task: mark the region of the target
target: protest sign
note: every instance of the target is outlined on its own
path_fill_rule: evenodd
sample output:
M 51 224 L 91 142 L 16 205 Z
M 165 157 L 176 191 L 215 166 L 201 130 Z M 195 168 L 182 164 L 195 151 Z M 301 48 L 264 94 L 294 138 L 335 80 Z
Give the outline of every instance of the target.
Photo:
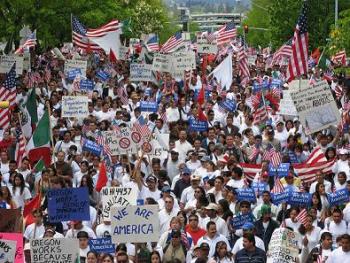
M 118 136 L 118 150 L 119 154 L 137 153 L 136 145 L 133 142 L 132 138 L 131 137 L 131 132 L 129 127 L 125 127 L 125 128 L 120 129 L 120 136 Z
M 88 97 L 86 96 L 62 96 L 62 117 L 64 117 L 71 118 L 69 117 L 83 118 L 87 117 L 89 115 L 88 108 Z
M 263 182 L 258 182 L 254 181 L 251 186 L 253 189 L 255 193 L 262 194 L 262 192 L 268 190 L 268 184 Z
M 179 52 L 172 54 L 172 71 L 175 72 L 184 72 L 185 70 L 189 70 L 197 68 L 196 67 L 195 53 L 193 51 L 190 51 L 186 52 Z
M 120 243 L 133 242 L 141 243 L 144 242 L 157 242 L 159 239 L 159 227 L 158 206 L 154 205 L 148 205 L 144 206 L 138 206 L 116 207 L 112 207 L 111 211 L 112 229 L 112 241 Z
M 345 188 L 343 189 L 338 190 L 333 193 L 328 193 L 327 195 L 330 206 L 330 207 L 343 204 L 348 202 L 349 198 L 349 191 Z
M 157 112 L 158 104 L 156 101 L 141 101 L 140 104 L 140 110 L 146 112 Z
M 89 239 L 89 244 L 90 250 L 95 252 L 98 253 L 107 253 L 114 254 L 115 252 L 115 244 L 112 244 L 112 241 L 110 237 L 106 238 Z
M 273 204 L 278 205 L 284 202 L 287 202 L 289 199 L 290 191 L 285 191 L 281 193 L 272 193 L 272 200 Z
M 290 166 L 290 163 L 281 163 L 277 168 L 275 167 L 270 163 L 269 166 L 269 171 L 268 169 L 269 176 L 273 176 L 286 177 L 288 175 Z
M 284 263 L 297 262 L 298 254 L 299 250 L 298 247 L 298 238 L 297 234 L 290 230 L 285 228 L 277 228 L 273 233 L 270 240 L 268 252 L 267 256 L 268 258 L 267 262 L 272 263 Z
M 189 122 L 189 129 L 193 131 L 207 131 L 208 127 L 208 123 L 206 121 L 202 121 L 194 119 L 191 119 Z
M 254 223 L 254 217 L 252 213 L 250 211 L 250 213 L 243 215 L 244 214 L 240 214 L 232 218 L 230 223 L 235 230 L 240 229 L 241 229 L 244 224 L 248 222 Z
M 248 201 L 254 203 L 256 202 L 256 198 L 254 190 L 251 188 L 238 188 L 240 189 L 236 189 L 237 193 L 237 200 L 240 201 Z
M 84 141 L 83 139 L 82 150 L 85 151 L 90 152 L 94 155 L 97 156 L 101 156 L 102 150 L 102 146 L 90 140 L 86 139 Z
M 172 68 L 172 56 L 170 55 L 165 54 L 155 53 L 153 58 L 152 69 L 152 70 L 162 72 L 171 72 Z
M 16 246 L 16 244 L 17 242 L 13 240 L 8 240 L 0 239 L 0 263 L 10 263 L 15 262 Z
M 306 207 L 310 206 L 311 202 L 311 195 L 310 193 L 296 192 L 291 192 L 289 197 L 288 204 L 289 204 L 293 206 L 299 206 Z
M 103 187 L 101 192 L 102 208 L 102 216 L 105 218 L 110 218 L 110 212 L 112 207 L 125 207 L 131 205 L 136 205 L 137 194 L 137 190 L 136 188 L 124 187 Z
M 94 82 L 92 80 L 86 79 L 82 79 L 80 82 L 80 89 L 86 91 L 93 91 L 94 87 Z
M 110 78 L 110 74 L 107 72 L 103 70 L 98 70 L 100 71 L 97 71 L 95 76 L 102 81 L 105 82 Z
M 23 64 L 24 58 L 19 56 L 11 55 L 4 55 L 0 56 L 0 73 L 8 73 L 12 67 L 15 62 L 16 62 L 16 75 L 21 75 L 23 72 Z
M 217 54 L 218 49 L 216 44 L 208 43 L 197 43 L 197 51 L 198 53 L 207 54 Z
M 22 263 L 24 262 L 23 247 L 23 234 L 19 233 L 0 233 L 0 239 L 4 240 L 8 240 L 16 242 L 16 246 L 15 251 L 16 251 L 15 256 L 15 260 L 10 262 L 18 263 Z M 1 263 L 1 259 L 0 261 Z
M 73 69 L 69 71 L 66 74 L 66 78 L 69 80 L 73 81 L 76 77 L 81 76 L 81 74 L 82 74 L 80 69 Z
M 118 139 L 117 134 L 113 131 L 104 131 L 102 132 L 104 139 L 105 137 L 105 141 L 108 146 L 110 150 L 112 155 L 119 155 L 118 148 Z
M 0 232 L 17 233 L 22 233 L 23 229 L 22 230 L 23 226 L 21 209 L 6 209 L 0 208 Z
M 221 107 L 227 111 L 232 112 L 236 110 L 236 102 L 233 100 L 226 99 L 225 101 L 224 99 L 224 101 L 220 103 L 220 107 Z
M 257 59 L 257 55 L 250 55 L 246 56 L 248 57 L 248 64 L 251 65 L 255 65 L 255 63 Z
M 30 246 L 31 262 L 40 263 L 55 263 L 59 262 L 70 263 L 74 263 L 79 262 L 79 240 L 70 238 L 46 238 L 44 239 L 34 239 L 30 240 Z
M 152 151 L 148 154 L 150 158 L 161 158 L 159 159 L 167 158 L 168 152 L 169 138 L 169 134 L 154 134 L 150 142 L 152 146 Z
M 89 203 L 89 196 L 87 187 L 82 187 L 78 188 L 56 189 L 49 190 L 47 194 L 48 200 L 48 206 L 49 222 L 57 222 L 73 220 L 90 220 Z
M 299 116 L 299 119 L 304 128 L 307 135 L 311 134 L 329 127 L 331 125 L 337 125 L 340 120 L 340 116 L 339 111 L 335 102 L 329 86 L 326 81 L 320 81 L 302 91 L 291 92 L 291 96 L 294 102 L 297 111 Z
M 134 63 L 130 64 L 130 80 L 133 81 L 154 81 L 154 78 L 152 72 L 152 65 L 146 64 L 141 64 Z
M 87 61 L 79 60 L 66 60 L 64 64 L 64 73 L 66 76 L 68 72 L 73 70 L 76 69 L 80 69 L 81 75 L 81 76 L 86 77 Z
M 293 116 L 297 116 L 298 114 L 296 110 L 295 106 L 289 91 L 288 90 L 284 90 L 283 93 L 283 97 L 280 102 L 279 113 L 279 114 L 284 115 Z
M 118 59 L 121 60 L 126 60 L 128 56 L 129 47 L 121 46 L 120 45 L 119 50 Z

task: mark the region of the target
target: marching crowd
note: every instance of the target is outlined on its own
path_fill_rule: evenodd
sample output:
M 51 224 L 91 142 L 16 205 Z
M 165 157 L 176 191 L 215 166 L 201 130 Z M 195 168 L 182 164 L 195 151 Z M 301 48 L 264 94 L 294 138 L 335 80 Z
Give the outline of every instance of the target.
M 40 206 L 31 212 L 34 218 L 32 224 L 25 224 L 24 235 L 24 252 L 26 263 L 30 262 L 30 240 L 36 238 L 79 238 L 80 261 L 89 263 L 134 262 L 211 262 L 259 263 L 268 262 L 274 256 L 269 254 L 269 245 L 273 232 L 280 227 L 288 228 L 297 235 L 298 262 L 350 262 L 350 211 L 349 194 L 346 201 L 335 205 L 329 201 L 329 194 L 342 189 L 350 190 L 349 142 L 348 132 L 344 126 L 330 127 L 310 135 L 306 134 L 297 116 L 287 116 L 279 113 L 279 102 L 289 84 L 280 85 L 279 92 L 263 91 L 263 96 L 271 93 L 276 102 L 265 106 L 266 119 L 257 118 L 254 103 L 255 92 L 253 85 L 256 81 L 277 78 L 284 82 L 286 67 L 277 65 L 268 66 L 263 55 L 258 54 L 256 64 L 249 67 L 251 79 L 242 86 L 235 52 L 233 55 L 233 82 L 226 90 L 209 74 L 222 60 L 212 56 L 201 69 L 204 58 L 197 55 L 197 68 L 190 71 L 188 79 L 176 79 L 167 73 L 158 73 L 154 82 L 130 82 L 129 61 L 139 59 L 135 54 L 127 60 L 113 62 L 103 53 L 82 54 L 80 58 L 89 60 L 86 75 L 94 84 L 93 90 L 86 93 L 89 98 L 88 115 L 84 118 L 61 118 L 62 95 L 82 95 L 74 80 L 68 80 L 63 73 L 64 62 L 50 52 L 32 56 L 32 72 L 21 75 L 16 80 L 17 106 L 11 110 L 10 126 L 2 132 L 0 162 L 0 204 L 7 209 L 22 208 L 39 193 L 42 197 Z M 138 200 L 147 205 L 159 205 L 160 238 L 158 242 L 140 243 L 117 243 L 114 254 L 99 254 L 90 250 L 88 239 L 111 237 L 111 220 L 101 216 L 101 197 L 96 188 L 102 161 L 107 166 L 108 186 L 137 188 Z M 38 118 L 42 117 L 46 108 L 50 108 L 52 163 L 40 171 L 33 169 L 36 164 L 24 156 L 19 164 L 16 160 L 16 149 L 21 131 L 20 106 L 33 88 L 36 96 Z M 156 135 L 169 134 L 169 141 L 158 157 L 151 157 L 140 148 L 137 154 L 103 155 L 97 156 L 82 147 L 83 138 L 98 142 L 103 131 L 116 131 L 124 127 L 132 128 L 140 119 L 144 119 L 150 131 Z M 46 193 L 51 189 L 88 187 L 91 220 L 51 223 L 48 218 Z M 334 97 L 336 89 L 343 91 L 337 99 L 339 110 L 346 113 L 349 97 L 350 81 L 341 75 L 334 75 L 327 80 Z M 305 181 L 293 167 L 306 162 L 316 154 L 333 164 L 329 170 L 316 169 L 310 180 Z M 304 207 L 293 205 L 287 202 L 274 203 L 274 194 L 283 192 L 302 192 L 311 194 L 311 202 Z M 274 160 L 265 153 L 272 150 L 279 155 L 279 163 L 291 163 L 284 178 L 272 177 L 268 170 Z M 159 111 L 152 113 L 140 110 L 140 101 L 157 101 Z M 303 79 L 322 80 L 326 73 L 315 67 Z M 240 190 L 246 188 L 254 189 L 255 201 L 240 198 Z M 205 122 L 208 128 L 204 131 L 192 130 L 190 124 L 193 119 Z M 237 107 L 232 112 L 221 108 L 221 103 L 227 99 L 234 101 Z M 99 69 L 112 72 L 110 78 L 104 81 L 94 75 Z M 246 167 L 251 164 L 259 168 L 249 177 Z M 249 214 L 249 219 L 239 225 L 235 219 Z M 207 90 L 203 103 L 199 94 L 204 84 Z M 63 52 L 65 58 L 71 58 L 72 54 Z

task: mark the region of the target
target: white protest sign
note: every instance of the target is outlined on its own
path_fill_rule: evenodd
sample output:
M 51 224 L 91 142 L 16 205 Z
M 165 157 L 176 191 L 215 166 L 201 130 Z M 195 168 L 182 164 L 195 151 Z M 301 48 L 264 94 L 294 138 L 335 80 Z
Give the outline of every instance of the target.
M 172 68 L 172 56 L 170 55 L 165 54 L 155 53 L 153 59 L 152 70 L 162 72 L 171 72 Z
M 126 242 L 135 242 L 139 243 L 146 242 L 155 242 L 159 240 L 159 227 L 158 206 L 154 205 L 148 205 L 144 206 L 138 206 L 116 207 L 112 207 L 111 212 L 112 234 L 111 232 L 113 242 L 123 243 Z
M 257 57 L 257 55 L 248 55 L 248 64 L 251 65 L 255 65 Z
M 59 262 L 72 263 L 76 263 L 79 258 L 79 243 L 78 239 L 64 238 L 46 238 L 44 239 L 34 239 L 30 240 L 31 262 L 40 263 L 55 263 Z
M 280 102 L 279 114 L 283 115 L 294 116 L 298 116 L 295 106 L 290 94 L 289 90 L 284 90 L 283 93 L 283 97 Z
M 118 148 L 119 154 L 137 153 L 137 150 L 135 145 L 132 140 L 130 128 L 126 127 L 125 127 L 120 130 L 120 138 L 118 135 Z
M 155 135 L 155 133 L 152 137 L 152 139 L 150 142 L 152 146 L 152 150 L 149 154 L 150 158 L 159 158 L 163 159 L 167 158 L 168 152 L 167 146 L 169 145 L 169 134 L 158 134 L 158 136 Z
M 28 52 L 24 52 L 23 57 L 23 70 L 27 70 L 25 71 L 30 72 L 31 70 L 31 60 L 30 53 Z
M 192 51 L 188 51 L 190 52 L 179 52 L 172 54 L 172 64 L 173 62 L 172 68 L 173 66 L 172 70 L 175 72 L 182 72 L 186 70 L 196 69 L 195 53 Z
M 83 117 L 81 118 L 87 117 L 89 113 L 88 110 L 88 97 L 86 96 L 63 96 L 62 99 L 62 117 L 78 117 L 76 118 Z
M 118 142 L 118 138 L 117 134 L 113 131 L 105 131 L 103 132 L 102 133 L 104 138 L 109 147 L 112 154 L 113 155 L 119 155 Z
M 74 69 L 80 69 L 82 76 L 86 77 L 87 61 L 81 60 L 66 60 L 64 66 L 64 72 L 65 76 L 67 73 L 68 72 Z
M 309 80 L 302 79 L 300 80 L 294 80 L 288 84 L 288 88 L 289 92 L 296 92 L 308 89 L 309 85 Z
M 284 263 L 297 262 L 298 252 L 298 241 L 297 234 L 292 231 L 285 228 L 277 228 L 273 233 L 269 245 L 268 255 L 267 253 L 268 258 L 267 262 L 272 263 Z
M 130 80 L 133 81 L 153 81 L 154 79 L 152 72 L 152 65 L 146 64 L 141 64 L 134 63 L 130 64 Z
M 16 249 L 17 241 L 13 240 L 10 240 L 0 239 L 0 263 L 10 263 L 15 262 Z
M 326 81 L 320 81 L 311 86 L 306 89 L 301 91 L 291 92 L 291 96 L 294 102 L 297 111 L 299 116 L 300 121 L 304 128 L 307 135 L 308 135 L 321 130 L 327 128 L 332 125 L 337 125 L 340 120 L 340 114 L 331 92 L 331 89 Z
M 217 45 L 212 43 L 197 43 L 197 51 L 198 53 L 209 54 L 216 54 L 218 50 Z
M 126 60 L 127 58 L 127 54 L 129 50 L 129 48 L 124 46 L 120 46 L 119 49 L 119 53 L 117 58 L 120 60 Z
M 12 67 L 15 62 L 16 62 L 16 75 L 21 75 L 23 72 L 23 62 L 24 58 L 20 56 L 8 55 L 4 55 L 0 56 L 0 73 L 8 73 Z
M 110 218 L 110 212 L 112 207 L 125 207 L 131 205 L 136 205 L 137 195 L 138 195 L 137 190 L 136 188 L 124 187 L 103 187 L 101 193 L 102 207 L 103 205 L 102 212 L 102 216 L 105 218 Z

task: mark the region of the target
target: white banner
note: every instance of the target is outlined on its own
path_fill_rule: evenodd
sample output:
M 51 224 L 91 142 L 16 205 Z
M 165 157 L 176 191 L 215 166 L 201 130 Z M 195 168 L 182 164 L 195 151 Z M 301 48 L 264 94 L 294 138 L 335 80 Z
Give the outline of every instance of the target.
M 64 69 L 64 73 L 66 76 L 67 72 L 68 72 L 74 69 L 80 69 L 81 71 L 82 76 L 86 77 L 87 61 L 79 60 L 66 60 L 65 62 Z
M 156 53 L 154 55 L 152 67 L 152 70 L 162 72 L 171 72 L 172 68 L 172 57 L 171 55 Z
M 12 67 L 15 62 L 16 62 L 16 75 L 21 75 L 23 72 L 23 63 L 24 59 L 22 56 L 8 55 L 4 55 L 0 56 L 0 73 L 8 73 Z
M 152 65 L 146 64 L 141 64 L 134 63 L 130 64 L 130 80 L 133 81 L 154 81 L 154 78 L 152 72 Z
M 116 207 L 112 207 L 111 211 L 112 229 L 112 241 L 116 243 L 137 242 L 135 243 L 151 242 L 155 242 L 159 240 L 159 228 L 158 205 L 148 205 L 146 206 L 138 206 Z
M 86 96 L 63 96 L 62 99 L 62 117 L 77 117 L 77 118 L 81 117 L 83 118 L 88 116 L 89 115 L 88 108 L 88 97 Z
M 79 247 L 79 243 L 78 239 L 64 238 L 46 238 L 44 239 L 34 239 L 30 240 L 31 262 L 40 263 L 58 263 L 56 262 L 74 263 L 79 262 Z
M 284 263 L 297 262 L 298 254 L 298 241 L 297 234 L 292 231 L 285 228 L 277 228 L 273 233 L 269 245 L 269 249 L 267 255 L 267 263 Z
M 119 154 L 126 154 L 133 153 L 137 153 L 137 149 L 131 137 L 131 131 L 129 127 L 123 127 L 125 128 L 121 128 L 120 137 L 118 134 L 118 150 Z
M 112 207 L 125 207 L 131 205 L 136 205 L 137 203 L 137 198 L 138 192 L 136 188 L 124 187 L 103 187 L 101 193 L 102 207 L 103 205 L 102 212 L 102 216 L 105 218 L 110 218 L 110 212 Z
M 291 96 L 294 102 L 297 111 L 299 116 L 300 121 L 304 128 L 307 135 L 311 134 L 320 130 L 325 129 L 332 125 L 337 125 L 340 121 L 340 114 L 331 92 L 331 89 L 326 81 L 319 81 L 314 85 L 310 86 L 306 89 L 301 91 L 291 92 Z
M 212 43 L 208 43 L 207 41 L 201 41 L 197 43 L 197 51 L 198 53 L 209 54 L 216 54 L 218 50 L 217 45 Z
M 151 143 L 152 147 L 152 151 L 149 154 L 150 158 L 155 158 L 166 159 L 168 155 L 167 145 L 169 145 L 169 134 L 160 134 L 157 136 L 154 134 L 150 143 Z
M 15 262 L 16 249 L 17 241 L 12 240 L 8 240 L 0 239 L 0 263 L 10 263 Z M 21 251 L 20 251 L 21 253 L 23 252 Z

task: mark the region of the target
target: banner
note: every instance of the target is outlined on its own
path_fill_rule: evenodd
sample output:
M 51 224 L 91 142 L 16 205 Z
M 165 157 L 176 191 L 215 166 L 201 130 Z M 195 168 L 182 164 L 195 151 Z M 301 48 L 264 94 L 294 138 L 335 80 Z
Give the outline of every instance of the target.
M 331 92 L 331 89 L 326 81 L 319 81 L 314 85 L 310 86 L 305 90 L 292 92 L 291 96 L 293 100 L 297 111 L 299 116 L 299 119 L 304 128 L 307 135 L 309 135 L 313 133 L 327 128 L 332 125 L 337 125 L 340 121 L 340 114 Z
M 288 202 L 290 194 L 290 191 L 284 191 L 286 192 L 278 193 L 272 193 L 272 200 L 273 204 L 278 205 L 284 202 Z
M 253 223 L 255 219 L 252 213 L 251 212 L 249 213 L 244 215 L 240 214 L 238 215 L 233 217 L 230 222 L 232 226 L 235 230 L 240 229 L 241 229 L 244 224 L 248 222 L 249 222 Z
M 64 117 L 71 118 L 69 117 L 83 118 L 87 117 L 89 115 L 88 106 L 88 97 L 86 96 L 62 96 L 62 117 Z
M 256 182 L 254 181 L 251 186 L 251 187 L 254 191 L 255 193 L 262 194 L 262 192 L 267 190 L 268 188 L 268 184 L 263 182 Z
M 156 133 L 152 135 L 152 139 L 150 142 L 150 143 L 152 146 L 152 151 L 149 153 L 148 154 L 150 158 L 155 158 L 166 159 L 168 155 L 168 150 L 167 146 L 169 145 L 169 134 L 156 134 Z
M 137 153 L 137 151 L 136 144 L 133 143 L 133 139 L 131 137 L 132 132 L 131 131 L 129 127 L 125 127 L 120 129 L 120 136 L 118 136 L 118 148 L 119 154 L 126 154 L 133 153 Z
M 159 229 L 160 224 L 158 214 L 158 205 L 147 205 L 145 206 L 138 206 L 116 207 L 112 207 L 111 211 L 112 229 L 112 239 L 113 243 L 121 243 L 134 242 L 138 243 L 149 242 L 157 242 L 160 236 Z
M 86 77 L 87 61 L 79 60 L 66 60 L 64 66 L 64 73 L 66 76 L 68 72 L 74 69 L 80 69 L 81 73 L 81 76 Z
M 141 64 L 134 63 L 130 64 L 130 80 L 133 81 L 137 82 L 138 81 L 154 81 L 154 79 L 152 71 L 152 65 L 146 64 Z
M 189 129 L 193 131 L 200 131 L 198 132 L 207 131 L 208 129 L 208 123 L 205 121 L 201 121 L 193 119 L 190 119 L 189 124 Z
M 86 79 L 82 79 L 80 82 L 80 89 L 82 90 L 89 91 L 93 91 L 94 87 L 94 82 L 92 80 Z
M 291 206 L 296 206 L 309 207 L 311 204 L 311 195 L 310 193 L 296 192 L 291 192 L 289 197 L 288 204 L 293 205 Z
M 23 226 L 21 209 L 4 209 L 0 208 L 0 232 L 17 233 L 22 233 L 23 229 L 22 230 Z
M 158 104 L 156 101 L 140 101 L 140 110 L 146 112 L 157 112 Z
M 297 262 L 298 254 L 299 251 L 298 246 L 298 238 L 297 234 L 290 230 L 285 228 L 277 228 L 273 233 L 271 237 L 267 254 L 267 262 L 272 263 L 284 263 Z
M 16 246 L 17 241 L 0 239 L 0 263 L 10 263 L 15 262 Z
M 232 112 L 236 110 L 236 102 L 233 100 L 226 99 L 225 101 L 224 99 L 224 101 L 220 103 L 220 107 L 221 107 L 227 111 Z
M 15 62 L 16 62 L 16 75 L 21 75 L 23 72 L 23 66 L 24 58 L 20 56 L 10 55 L 4 55 L 0 56 L 0 73 L 8 73 L 12 67 Z
M 115 244 L 112 244 L 112 241 L 110 237 L 106 238 L 102 238 L 94 239 L 90 239 L 89 242 L 90 251 L 93 251 L 97 253 L 107 253 L 114 254 L 115 252 Z
M 207 54 L 217 54 L 218 49 L 216 44 L 206 43 L 197 43 L 197 51 L 198 53 Z
M 152 70 L 162 72 L 168 72 L 170 73 L 172 69 L 172 57 L 171 55 L 156 53 L 154 55 L 152 66 Z
M 16 250 L 15 256 L 15 260 L 9 262 L 19 263 L 23 263 L 24 261 L 23 248 L 24 250 L 23 243 L 23 234 L 19 233 L 0 233 L 0 239 L 4 240 L 8 240 L 16 242 L 15 252 Z M 0 257 L 1 258 L 1 255 Z M 1 260 L 0 261 L 1 263 Z
M 275 167 L 270 163 L 269 166 L 269 171 L 268 169 L 269 176 L 273 176 L 286 177 L 288 175 L 290 166 L 290 163 L 281 163 L 277 168 Z
M 89 200 L 89 196 L 87 187 L 80 187 L 78 188 L 56 189 L 52 189 L 48 191 L 47 195 L 48 201 L 48 213 L 50 222 L 58 222 L 74 220 L 79 220 L 83 221 L 86 220 L 90 220 Z
M 112 207 L 124 207 L 132 205 L 136 205 L 136 201 L 138 193 L 137 194 L 138 190 L 136 188 L 124 187 L 103 187 L 101 192 L 102 210 L 102 216 L 105 218 L 110 218 L 110 212 Z
M 47 238 L 43 239 L 34 239 L 30 240 L 31 262 L 36 263 L 58 263 L 56 262 L 73 263 L 80 262 L 79 245 L 79 240 L 70 238 Z
M 248 201 L 252 203 L 254 203 L 256 202 L 256 198 L 254 190 L 251 188 L 238 188 L 240 189 L 236 189 L 237 193 L 237 200 L 240 201 Z
M 90 140 L 87 139 L 83 141 L 82 150 L 85 151 L 90 152 L 96 156 L 101 156 L 102 150 L 102 146 Z
M 327 193 L 328 200 L 330 205 L 330 207 L 338 205 L 341 205 L 348 202 L 349 200 L 349 191 L 346 188 L 338 190 L 333 193 Z
M 284 115 L 293 116 L 297 116 L 298 114 L 297 112 L 289 90 L 283 90 L 283 97 L 280 101 L 279 114 Z
M 117 58 L 120 60 L 126 60 L 128 56 L 128 54 L 129 48 L 124 46 L 120 46 L 119 49 L 119 53 Z

